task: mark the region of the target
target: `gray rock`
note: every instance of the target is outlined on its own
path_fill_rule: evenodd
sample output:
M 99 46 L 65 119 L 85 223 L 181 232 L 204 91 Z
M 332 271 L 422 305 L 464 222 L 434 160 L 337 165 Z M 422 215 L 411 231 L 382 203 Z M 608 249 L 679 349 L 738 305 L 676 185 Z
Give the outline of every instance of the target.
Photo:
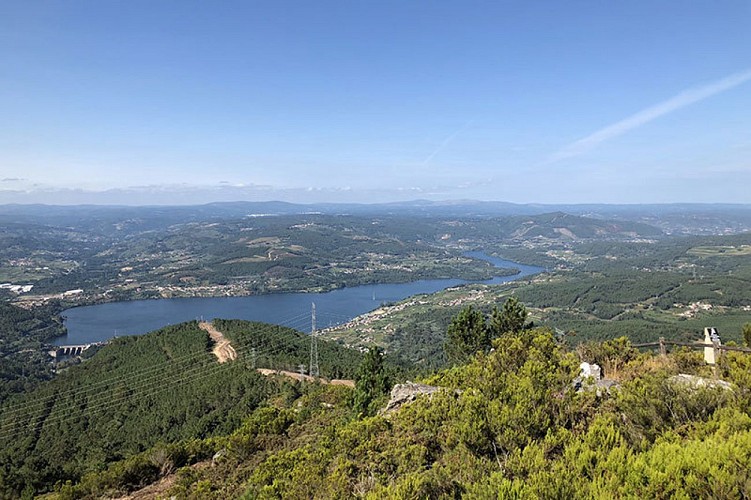
M 616 389 L 621 386 L 614 380 L 605 378 L 601 378 L 601 369 L 599 365 L 582 362 L 580 365 L 580 374 L 573 380 L 572 384 L 577 392 L 594 391 L 599 398 L 605 394 L 610 394 L 613 389 Z
M 614 380 L 605 378 L 597 381 L 595 384 L 596 396 L 601 397 L 604 393 L 611 394 L 613 390 L 616 390 L 620 388 L 620 384 Z
M 712 379 L 686 374 L 680 374 L 669 378 L 668 381 L 672 383 L 676 383 L 685 386 L 696 389 L 704 387 L 715 388 L 721 388 L 725 390 L 733 390 L 732 385 L 725 381 Z
M 592 377 L 596 381 L 601 380 L 601 369 L 599 365 L 595 364 L 590 364 L 586 362 L 582 362 L 580 365 L 580 373 L 579 377 L 584 378 Z
M 386 414 L 390 413 L 400 408 L 404 405 L 415 400 L 417 396 L 425 394 L 430 395 L 442 389 L 439 387 L 407 381 L 406 383 L 395 385 L 392 390 L 390 400 L 381 413 Z

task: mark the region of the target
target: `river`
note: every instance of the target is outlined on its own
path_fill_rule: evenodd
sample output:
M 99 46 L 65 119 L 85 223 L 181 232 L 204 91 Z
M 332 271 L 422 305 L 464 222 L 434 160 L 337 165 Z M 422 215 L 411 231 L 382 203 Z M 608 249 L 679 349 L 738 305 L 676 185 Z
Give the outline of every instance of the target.
M 323 293 L 284 293 L 238 297 L 182 298 L 126 301 L 71 308 L 63 312 L 68 334 L 55 340 L 56 345 L 77 344 L 105 341 L 115 336 L 130 335 L 140 335 L 169 325 L 197 319 L 225 318 L 251 320 L 283 325 L 309 332 L 311 323 L 311 303 L 316 303 L 317 327 L 322 328 L 346 322 L 385 303 L 397 302 L 413 295 L 431 293 L 470 282 L 458 279 L 437 279 L 433 280 L 421 280 L 407 283 L 366 285 L 340 289 Z M 517 280 L 542 272 L 543 268 L 525 265 L 475 252 L 468 252 L 467 256 L 488 261 L 497 267 L 518 269 L 520 273 L 510 276 L 501 276 L 477 283 L 496 284 Z

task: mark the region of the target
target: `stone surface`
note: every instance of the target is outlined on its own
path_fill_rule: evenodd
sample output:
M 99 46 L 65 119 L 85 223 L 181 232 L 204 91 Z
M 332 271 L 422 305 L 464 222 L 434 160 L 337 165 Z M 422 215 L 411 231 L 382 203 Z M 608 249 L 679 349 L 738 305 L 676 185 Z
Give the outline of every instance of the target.
M 712 379 L 686 374 L 680 374 L 669 378 L 668 381 L 694 388 L 710 387 L 711 388 L 721 388 L 727 390 L 732 390 L 732 385 L 725 381 Z
M 591 364 L 583 361 L 580 365 L 580 376 L 583 380 L 583 378 L 592 377 L 596 382 L 602 378 L 602 374 L 600 366 L 596 364 Z
M 614 380 L 605 378 L 601 378 L 602 372 L 599 365 L 582 362 L 580 365 L 580 374 L 573 380 L 572 385 L 578 392 L 591 391 L 595 391 L 597 396 L 599 397 L 605 394 L 610 394 L 612 389 L 616 389 L 621 386 Z
M 395 385 L 392 390 L 390 399 L 387 405 L 382 411 L 383 414 L 389 413 L 398 409 L 405 404 L 413 401 L 420 395 L 426 394 L 430 395 L 442 389 L 439 387 L 407 381 L 406 383 Z

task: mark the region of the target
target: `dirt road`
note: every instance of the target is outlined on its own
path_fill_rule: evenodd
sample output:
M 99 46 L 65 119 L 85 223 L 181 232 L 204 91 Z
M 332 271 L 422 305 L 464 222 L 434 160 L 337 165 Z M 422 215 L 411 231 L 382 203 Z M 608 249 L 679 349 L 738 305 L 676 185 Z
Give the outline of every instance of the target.
M 211 352 L 217 357 L 219 363 L 237 359 L 237 353 L 230 343 L 221 332 L 217 330 L 210 322 L 199 322 L 199 327 L 208 333 L 215 345 Z
M 257 368 L 256 370 L 263 375 L 267 376 L 274 375 L 281 375 L 301 381 L 308 381 L 312 382 L 317 380 L 319 383 L 335 385 L 342 385 L 350 387 L 354 387 L 356 383 L 352 380 L 340 379 L 329 380 L 322 378 L 317 379 L 311 376 L 284 370 L 277 370 L 261 368 Z

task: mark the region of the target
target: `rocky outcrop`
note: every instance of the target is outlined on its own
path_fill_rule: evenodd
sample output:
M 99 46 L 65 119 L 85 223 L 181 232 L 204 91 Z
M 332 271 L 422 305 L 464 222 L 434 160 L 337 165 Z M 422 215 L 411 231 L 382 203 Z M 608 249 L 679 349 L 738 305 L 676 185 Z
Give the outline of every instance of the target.
M 595 364 L 591 364 L 583 361 L 580 365 L 580 378 L 584 379 L 585 378 L 592 377 L 596 381 L 602 379 L 602 371 L 599 365 Z
M 690 388 L 697 389 L 706 387 L 711 388 L 720 388 L 726 390 L 732 390 L 732 385 L 725 381 L 712 379 L 686 374 L 680 374 L 669 378 L 668 382 L 679 384 Z
M 595 391 L 598 398 L 604 394 L 610 394 L 613 389 L 616 389 L 621 386 L 614 380 L 606 378 L 601 378 L 601 369 L 599 365 L 584 362 L 580 364 L 580 375 L 574 379 L 572 383 L 577 392 L 591 391 Z
M 387 414 L 399 409 L 405 404 L 412 402 L 420 395 L 430 395 L 442 389 L 439 387 L 416 383 L 408 381 L 406 383 L 395 385 L 392 390 L 390 399 L 387 405 L 380 413 Z

